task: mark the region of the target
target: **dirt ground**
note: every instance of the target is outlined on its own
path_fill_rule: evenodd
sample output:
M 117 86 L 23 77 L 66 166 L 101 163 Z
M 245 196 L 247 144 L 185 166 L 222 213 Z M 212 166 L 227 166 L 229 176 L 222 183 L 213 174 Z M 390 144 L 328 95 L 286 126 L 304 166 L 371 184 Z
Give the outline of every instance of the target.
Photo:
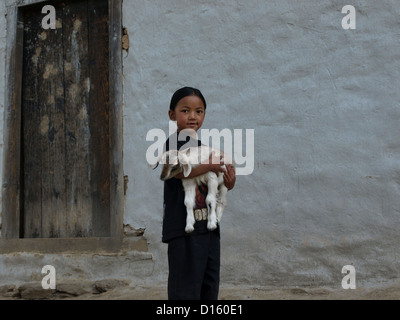
M 394 286 L 377 289 L 361 289 L 335 290 L 328 288 L 286 288 L 282 289 L 274 288 L 220 288 L 219 300 L 400 300 L 400 286 Z M 101 294 L 87 294 L 68 299 L 84 299 L 127 300 L 160 300 L 167 299 L 166 288 L 136 287 L 138 288 L 127 287 L 112 290 Z
M 20 286 L 2 286 L 0 289 L 0 300 L 103 300 L 167 300 L 167 288 L 164 286 L 150 287 L 142 286 L 134 286 L 123 281 L 112 279 L 105 280 L 93 282 L 87 281 L 74 281 L 66 283 L 57 283 L 56 289 L 52 290 L 44 290 L 37 282 L 25 284 Z M 351 289 L 316 287 L 290 287 L 286 288 L 270 287 L 233 287 L 221 286 L 219 296 L 219 300 L 400 300 L 400 282 L 394 282 L 392 284 L 377 288 L 361 288 Z

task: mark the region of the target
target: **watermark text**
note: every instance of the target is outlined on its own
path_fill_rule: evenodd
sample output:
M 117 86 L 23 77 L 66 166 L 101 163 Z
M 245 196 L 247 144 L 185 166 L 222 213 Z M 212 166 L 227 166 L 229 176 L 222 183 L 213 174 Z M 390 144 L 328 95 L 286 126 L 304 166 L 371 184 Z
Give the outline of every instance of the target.
M 232 159 L 236 167 L 236 175 L 251 175 L 254 169 L 254 140 L 255 138 L 254 129 L 236 129 L 232 130 L 228 129 L 201 129 L 199 136 L 194 130 L 186 129 L 179 132 L 178 141 L 187 141 L 187 137 L 198 139 L 204 144 L 209 146 L 214 149 L 222 150 L 228 159 Z M 149 165 L 155 165 L 160 159 L 164 151 L 164 144 L 167 138 L 166 133 L 161 129 L 155 128 L 148 131 L 146 137 L 146 141 L 155 141 L 147 148 L 146 155 L 146 159 Z M 176 125 L 174 121 L 169 121 L 169 137 L 176 131 Z M 169 142 L 169 150 L 177 150 L 177 140 L 171 139 Z M 198 146 L 190 139 L 180 149 Z M 221 146 L 221 139 L 224 141 Z M 243 140 L 243 133 L 245 137 Z

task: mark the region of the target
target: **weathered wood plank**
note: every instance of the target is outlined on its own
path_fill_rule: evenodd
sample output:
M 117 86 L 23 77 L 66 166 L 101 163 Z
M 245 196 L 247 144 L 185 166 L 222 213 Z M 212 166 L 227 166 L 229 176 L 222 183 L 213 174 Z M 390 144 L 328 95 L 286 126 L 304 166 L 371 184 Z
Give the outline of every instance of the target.
M 69 3 L 63 10 L 63 29 L 65 70 L 64 75 L 66 101 L 65 99 L 66 156 L 67 184 L 66 196 L 67 206 L 66 210 L 68 234 L 74 237 L 87 237 L 92 236 L 92 203 L 90 195 L 90 170 L 89 152 L 90 130 L 88 120 L 88 108 L 89 104 L 88 89 L 89 82 L 88 75 L 88 38 L 87 1 Z
M 40 24 L 39 17 L 35 10 L 24 13 L 24 52 L 22 90 L 22 139 L 23 185 L 24 186 L 23 199 L 24 223 L 23 236 L 29 238 L 42 237 L 42 231 L 41 219 L 42 209 L 42 170 L 41 137 L 40 130 L 42 99 L 39 93 L 41 82 L 41 76 L 44 72 L 43 57 L 41 53 L 42 48 L 37 46 Z
M 90 145 L 89 153 L 91 158 L 91 198 L 93 202 L 92 220 L 93 224 L 93 231 L 96 236 L 110 236 L 110 143 L 109 120 L 109 52 L 108 11 L 108 1 L 88 0 L 88 27 L 89 55 L 90 59 L 89 64 L 89 77 L 90 81 L 89 94 L 90 99 L 89 104 L 89 124 L 91 132 Z
M 2 199 L 2 237 L 9 239 L 16 238 L 20 236 L 21 221 L 20 216 L 20 177 L 20 145 L 21 123 L 21 89 L 23 45 L 23 23 L 17 7 L 10 7 L 7 12 L 7 38 L 6 61 L 6 99 L 4 113 L 4 141 L 3 156 Z
M 111 227 L 111 237 L 123 238 L 122 232 L 124 205 L 124 193 L 123 150 L 123 117 L 122 98 L 123 94 L 122 85 L 122 52 L 121 47 L 122 27 L 121 23 L 122 19 L 122 0 L 108 0 L 109 6 L 110 59 L 110 74 L 109 78 L 110 86 L 110 143 L 110 156 L 112 160 L 110 164 L 111 180 L 110 179 Z
M 24 226 L 22 237 L 67 237 L 66 229 L 65 202 L 65 157 L 64 104 L 62 39 L 61 28 L 46 31 L 40 27 L 41 7 L 33 7 L 24 14 L 25 23 L 24 32 L 24 69 L 22 115 L 23 131 L 22 155 L 23 159 L 23 178 L 24 192 L 22 221 Z
M 41 116 L 40 125 L 42 164 L 42 238 L 55 238 L 68 236 L 66 228 L 66 219 L 65 210 L 66 206 L 65 191 L 65 137 L 64 118 L 65 118 L 63 74 L 64 64 L 63 58 L 62 25 L 62 17 L 58 17 L 58 29 L 41 30 L 38 41 L 37 47 L 42 49 L 44 69 L 39 76 L 40 87 L 39 95 L 42 101 L 40 110 Z M 60 6 L 56 6 L 56 11 L 61 11 Z

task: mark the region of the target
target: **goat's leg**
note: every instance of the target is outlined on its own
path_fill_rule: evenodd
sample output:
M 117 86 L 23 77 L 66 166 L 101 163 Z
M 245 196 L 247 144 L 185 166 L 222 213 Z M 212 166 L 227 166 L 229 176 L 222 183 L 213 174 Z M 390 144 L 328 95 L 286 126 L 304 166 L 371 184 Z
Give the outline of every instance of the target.
M 217 227 L 216 206 L 216 195 L 218 191 L 218 183 L 216 175 L 214 176 L 216 177 L 212 176 L 208 179 L 208 193 L 206 198 L 206 202 L 208 210 L 208 218 L 207 229 L 211 231 L 216 229 Z
M 191 184 L 191 183 L 187 184 L 183 183 L 184 188 L 185 192 L 184 204 L 185 204 L 187 212 L 186 223 L 185 231 L 186 233 L 190 233 L 194 231 L 194 226 L 195 222 L 194 213 L 193 209 L 195 205 L 195 191 L 196 185 Z M 188 181 L 187 179 L 185 182 Z
M 220 222 L 222 217 L 223 212 L 226 205 L 226 197 L 228 189 L 227 188 L 224 184 L 223 182 L 221 183 L 219 187 L 219 196 L 220 200 L 217 206 L 216 217 L 217 217 L 217 221 Z

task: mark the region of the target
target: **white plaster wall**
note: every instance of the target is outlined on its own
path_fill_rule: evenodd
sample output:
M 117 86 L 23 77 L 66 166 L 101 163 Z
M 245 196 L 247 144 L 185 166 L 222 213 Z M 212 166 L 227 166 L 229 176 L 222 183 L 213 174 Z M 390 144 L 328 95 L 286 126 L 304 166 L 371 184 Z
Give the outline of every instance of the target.
M 400 114 L 398 82 L 399 76 L 400 48 L 398 39 L 400 4 L 394 0 L 373 1 L 306 0 L 237 1 L 185 0 L 125 0 L 123 6 L 123 24 L 128 29 L 131 45 L 128 55 L 124 52 L 124 167 L 129 179 L 125 208 L 124 223 L 144 228 L 153 262 L 150 273 L 138 266 L 138 278 L 154 283 L 165 283 L 167 278 L 166 245 L 161 243 L 163 183 L 158 179 L 159 171 L 152 171 L 146 163 L 145 152 L 152 143 L 146 141 L 146 133 L 154 127 L 168 131 L 168 108 L 172 93 L 181 86 L 189 85 L 201 89 L 209 104 L 203 128 L 255 129 L 255 170 L 251 176 L 238 176 L 236 187 L 228 195 L 229 206 L 224 215 L 222 229 L 222 284 L 255 285 L 327 285 L 340 287 L 343 265 L 352 264 L 357 268 L 357 286 L 372 286 L 399 278 L 400 157 Z M 4 64 L 6 28 L 4 2 L 0 1 L 0 112 L 4 109 Z M 357 11 L 357 30 L 342 30 L 342 6 L 353 4 Z M 14 267 L 6 255 L 0 261 L 6 273 Z M 121 271 L 116 270 L 108 276 L 121 276 Z M 28 264 L 21 272 L 32 272 Z
M 398 35 L 400 4 L 396 1 L 352 1 L 357 13 L 357 30 L 342 30 L 342 7 L 351 3 L 336 0 L 310 1 L 236 1 L 124 0 L 123 23 L 129 32 L 131 43 L 129 55 L 124 58 L 124 166 L 130 180 L 125 209 L 125 223 L 145 228 L 156 265 L 153 278 L 165 281 L 167 265 L 166 245 L 161 244 L 162 205 L 163 183 L 158 179 L 159 171 L 153 172 L 147 167 L 145 151 L 153 143 L 145 141 L 146 133 L 153 128 L 168 130 L 168 108 L 171 95 L 179 87 L 187 85 L 200 88 L 209 104 L 203 128 L 255 129 L 255 167 L 252 176 L 238 176 L 236 188 L 228 194 L 229 205 L 224 216 L 222 228 L 222 283 L 269 285 L 341 285 L 343 265 L 352 264 L 356 267 L 358 285 L 372 285 L 399 277 L 399 250 L 400 132 L 399 125 L 400 113 L 398 84 L 400 53 Z

